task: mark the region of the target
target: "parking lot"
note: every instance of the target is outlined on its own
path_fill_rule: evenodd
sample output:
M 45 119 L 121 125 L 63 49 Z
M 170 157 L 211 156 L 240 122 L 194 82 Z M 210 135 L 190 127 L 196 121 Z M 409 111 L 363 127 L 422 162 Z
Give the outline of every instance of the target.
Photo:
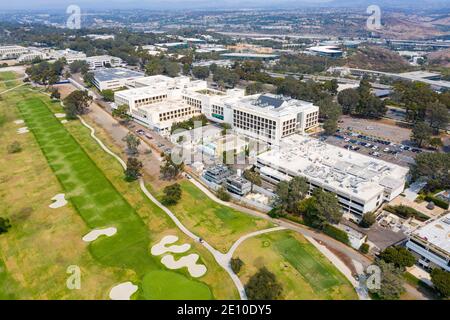
M 414 162 L 414 157 L 419 153 L 424 151 L 417 148 L 395 143 L 391 141 L 377 138 L 357 133 L 351 130 L 346 130 L 340 129 L 335 135 L 327 137 L 325 141 L 328 143 L 367 155 L 404 166 L 408 166 L 409 164 Z

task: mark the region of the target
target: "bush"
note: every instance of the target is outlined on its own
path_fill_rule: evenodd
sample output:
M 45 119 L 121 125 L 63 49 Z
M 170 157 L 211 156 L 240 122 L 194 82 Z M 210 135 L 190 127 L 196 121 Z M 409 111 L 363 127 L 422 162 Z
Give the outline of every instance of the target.
M 232 258 L 230 262 L 230 264 L 231 268 L 235 274 L 237 274 L 239 273 L 241 269 L 244 264 L 242 260 L 239 258 Z
M 366 254 L 369 252 L 370 247 L 367 243 L 363 243 L 360 247 L 359 250 L 361 253 Z
M 22 151 L 22 148 L 20 143 L 16 141 L 15 141 L 7 147 L 7 150 L 9 154 L 11 154 L 18 153 Z
M 443 209 L 447 210 L 449 207 L 449 203 L 439 198 L 435 197 L 431 195 L 427 195 L 425 198 L 425 201 L 431 202 L 431 201 L 437 206 Z
M 177 183 L 176 183 L 169 186 L 166 186 L 163 191 L 164 195 L 162 199 L 162 203 L 165 205 L 176 205 L 181 198 L 182 192 L 181 186 Z
M 393 263 L 397 267 L 403 270 L 406 267 L 410 267 L 414 265 L 416 261 L 415 256 L 404 247 L 388 247 L 384 251 L 380 253 L 380 258 L 388 263 Z
M 245 287 L 246 292 L 249 300 L 275 300 L 281 295 L 282 291 L 282 287 L 278 282 L 275 275 L 264 267 L 262 267 L 258 272 L 251 277 Z
M 231 200 L 231 198 L 230 194 L 226 191 L 224 187 L 220 187 L 218 191 L 217 192 L 217 197 L 221 200 L 227 202 Z
M 373 213 L 368 213 L 364 215 L 360 223 L 360 226 L 364 228 L 368 228 L 374 224 L 376 220 L 376 218 L 375 213 L 371 212 Z
M 436 268 L 431 273 L 431 279 L 433 284 L 438 292 L 445 298 L 449 297 L 450 295 L 450 272 L 449 272 Z
M 9 219 L 0 217 L 0 234 L 6 233 L 11 227 L 11 225 Z
M 397 215 L 405 219 L 412 217 L 420 221 L 426 221 L 430 218 L 429 217 L 418 211 L 413 208 L 407 206 L 401 205 L 395 206 L 391 206 L 387 205 L 384 209 L 385 210 L 392 213 Z
M 349 240 L 348 236 L 346 232 L 333 226 L 329 224 L 326 224 L 323 228 L 323 232 L 329 236 L 343 243 L 348 245 L 349 244 Z

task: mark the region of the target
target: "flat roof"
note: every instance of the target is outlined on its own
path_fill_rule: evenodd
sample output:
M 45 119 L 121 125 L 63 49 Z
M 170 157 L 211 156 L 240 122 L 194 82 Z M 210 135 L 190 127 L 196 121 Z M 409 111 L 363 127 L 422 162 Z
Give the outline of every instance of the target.
M 97 81 L 109 81 L 118 79 L 137 78 L 144 77 L 145 75 L 144 73 L 131 70 L 124 68 L 106 68 L 102 69 L 99 69 L 95 71 L 94 72 L 94 76 Z
M 327 53 L 338 53 L 340 54 L 344 52 L 337 47 L 335 46 L 314 46 L 316 47 L 312 47 L 308 48 L 308 50 L 316 52 Z
M 419 237 L 437 247 L 449 253 L 450 253 L 450 213 L 448 213 L 442 217 L 431 222 L 413 232 L 413 234 Z
M 278 56 L 280 55 L 270 54 L 266 54 L 248 53 L 225 53 L 220 55 L 223 57 L 227 57 L 244 58 L 246 57 L 251 58 L 255 58 L 272 59 L 280 57 Z
M 424 78 L 424 79 L 432 77 L 438 77 L 442 76 L 438 73 L 429 72 L 425 71 L 412 71 L 414 72 L 410 72 L 400 73 L 401 76 L 410 77 Z
M 295 175 L 304 176 L 309 180 L 329 187 L 342 193 L 351 194 L 352 197 L 367 200 L 371 199 L 386 187 L 398 187 L 404 184 L 405 177 L 409 169 L 342 148 L 331 145 L 316 139 L 296 134 L 282 139 L 280 147 L 264 153 L 258 156 L 258 160 L 261 160 L 263 165 L 271 166 L 265 171 L 273 173 L 274 167 L 278 172 L 277 177 L 289 181 L 289 176 L 282 174 L 279 170 Z

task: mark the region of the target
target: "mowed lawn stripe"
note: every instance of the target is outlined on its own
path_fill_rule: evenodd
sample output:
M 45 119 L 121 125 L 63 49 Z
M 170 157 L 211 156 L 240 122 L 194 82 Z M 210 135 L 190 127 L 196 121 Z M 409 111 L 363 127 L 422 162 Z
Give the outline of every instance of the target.
M 38 142 L 50 166 L 66 191 L 66 196 L 72 203 L 86 223 L 92 229 L 112 226 L 117 228 L 117 233 L 111 237 L 103 237 L 90 244 L 90 252 L 100 261 L 108 265 L 134 269 L 139 275 L 159 267 L 148 252 L 149 242 L 148 229 L 135 211 L 115 188 L 77 142 L 48 108 L 44 102 L 38 98 L 32 98 L 17 104 L 26 123 Z

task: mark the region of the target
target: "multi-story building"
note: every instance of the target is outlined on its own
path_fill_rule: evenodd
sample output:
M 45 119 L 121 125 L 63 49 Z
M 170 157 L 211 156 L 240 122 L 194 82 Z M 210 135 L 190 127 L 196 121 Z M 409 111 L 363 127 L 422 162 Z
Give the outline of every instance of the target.
M 297 175 L 308 179 L 311 191 L 316 187 L 336 194 L 343 211 L 358 221 L 366 213 L 371 212 L 380 207 L 383 202 L 392 200 L 403 192 L 407 174 L 410 169 L 341 148 L 327 144 L 319 140 L 296 134 L 290 137 L 284 138 L 280 146 L 257 156 L 257 167 L 263 179 L 273 184 L 277 184 L 281 181 L 288 181 Z
M 94 79 L 93 84 L 101 91 L 109 89 L 110 90 L 116 90 L 128 86 L 128 85 L 133 86 L 136 80 L 145 77 L 144 73 L 138 72 L 123 68 L 105 68 L 94 71 Z
M 241 196 L 243 196 L 247 194 L 251 191 L 251 184 L 249 181 L 238 175 L 232 175 L 234 176 L 229 176 L 226 180 L 226 182 L 227 190 L 232 193 Z
M 30 62 L 36 59 L 44 60 L 48 58 L 46 54 L 43 52 L 35 50 L 34 50 L 27 53 L 20 55 L 17 59 L 17 61 L 21 63 L 26 62 Z
M 232 175 L 232 173 L 227 166 L 218 164 L 220 165 L 217 165 L 209 168 L 204 171 L 203 175 L 204 179 L 217 185 L 221 185 L 225 182 L 228 177 Z
M 319 108 L 311 103 L 270 94 L 260 94 L 248 96 L 241 96 L 237 95 L 227 99 L 216 100 L 211 102 L 209 108 L 204 108 L 205 115 L 211 120 L 221 122 L 229 123 L 236 132 L 243 134 L 252 138 L 264 141 L 270 144 L 279 144 L 281 139 L 295 133 L 302 133 L 310 129 L 318 126 Z
M 67 62 L 69 64 L 70 64 L 76 61 L 85 61 L 86 59 L 86 55 L 85 53 L 69 49 L 64 49 L 66 50 L 54 50 L 50 52 L 50 57 L 56 59 L 60 59 L 64 58 Z
M 0 49 L 0 60 L 11 59 L 15 59 L 19 57 L 24 54 L 29 52 L 29 49 L 21 46 L 1 46 Z
M 103 55 L 101 56 L 93 56 L 86 58 L 86 61 L 89 66 L 90 69 L 96 69 L 100 68 L 109 67 L 109 68 L 113 67 L 113 68 L 121 66 L 123 63 L 122 59 L 115 57 L 107 55 Z
M 450 272 L 450 241 L 449 237 L 450 233 L 450 213 L 449 213 L 423 226 L 412 232 L 406 244 L 406 246 L 418 259 L 417 263 L 426 269 L 440 268 L 449 272 Z

